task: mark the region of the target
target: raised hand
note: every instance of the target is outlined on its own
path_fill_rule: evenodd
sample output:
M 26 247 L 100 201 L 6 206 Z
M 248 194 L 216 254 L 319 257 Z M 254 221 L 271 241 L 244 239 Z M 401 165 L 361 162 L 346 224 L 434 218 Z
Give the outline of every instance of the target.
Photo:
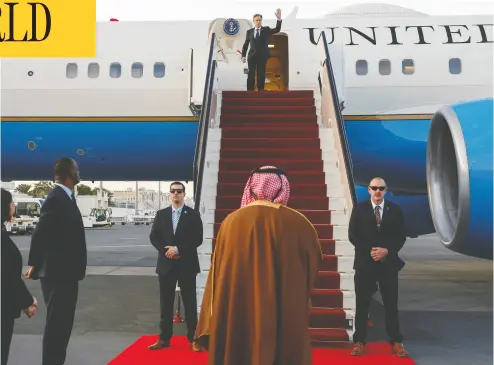
M 278 8 L 275 13 L 276 18 L 279 20 L 281 19 L 281 9 Z

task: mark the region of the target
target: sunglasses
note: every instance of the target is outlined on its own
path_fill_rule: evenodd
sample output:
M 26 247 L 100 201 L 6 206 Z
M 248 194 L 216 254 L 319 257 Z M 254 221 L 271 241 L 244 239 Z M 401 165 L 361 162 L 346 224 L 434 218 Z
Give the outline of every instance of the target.
M 170 189 L 170 193 L 179 193 L 179 194 L 183 193 L 183 189 Z
M 384 191 L 386 188 L 386 186 L 370 186 L 370 190 L 371 188 L 374 191 L 380 190 L 378 191 Z

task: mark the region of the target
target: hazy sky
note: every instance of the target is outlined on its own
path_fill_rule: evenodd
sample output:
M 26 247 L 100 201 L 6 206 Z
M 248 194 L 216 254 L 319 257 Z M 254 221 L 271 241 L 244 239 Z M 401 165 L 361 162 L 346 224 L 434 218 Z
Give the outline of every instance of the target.
M 290 1 L 272 2 L 259 0 L 239 1 L 210 0 L 206 1 L 200 0 L 173 2 L 161 0 L 145 0 L 134 2 L 127 0 L 97 0 L 97 21 L 106 21 L 113 17 L 123 21 L 138 21 L 179 20 L 196 20 L 213 19 L 221 17 L 243 17 L 250 18 L 253 13 L 262 13 L 265 18 L 270 19 L 275 18 L 274 11 L 278 8 L 282 9 L 282 18 L 287 16 L 298 6 L 297 18 L 316 18 L 345 6 L 362 3 L 374 3 L 378 1 L 331 1 L 327 0 L 321 1 Z M 409 8 L 432 15 L 453 15 L 494 14 L 494 4 L 493 0 L 473 1 L 414 1 L 388 0 L 380 2 Z M 135 182 L 104 182 L 104 187 L 111 190 L 122 189 L 129 187 L 135 187 Z M 139 182 L 139 187 L 144 187 L 158 190 L 158 182 Z M 162 191 L 167 191 L 169 182 L 162 182 Z M 99 186 L 99 182 L 92 183 L 87 181 L 82 181 L 89 186 Z M 193 184 L 189 183 L 186 187 L 190 196 Z
M 257 0 L 241 1 L 207 0 L 209 1 L 196 0 L 177 2 L 172 2 L 161 0 L 144 0 L 137 2 L 131 2 L 127 0 L 97 0 L 97 20 L 102 21 L 108 20 L 113 17 L 122 21 L 129 20 L 191 20 L 214 19 L 220 17 L 251 17 L 253 13 L 260 12 L 266 18 L 275 18 L 274 11 L 278 8 L 282 8 L 282 16 L 287 16 L 297 5 L 299 9 L 297 17 L 302 18 L 314 18 L 348 5 L 367 3 L 384 3 L 402 6 L 432 15 L 494 14 L 494 4 L 492 0 L 470 1 L 409 1 L 394 0 L 380 1 L 335 1 L 331 0 L 315 1 L 283 1 L 277 2 Z

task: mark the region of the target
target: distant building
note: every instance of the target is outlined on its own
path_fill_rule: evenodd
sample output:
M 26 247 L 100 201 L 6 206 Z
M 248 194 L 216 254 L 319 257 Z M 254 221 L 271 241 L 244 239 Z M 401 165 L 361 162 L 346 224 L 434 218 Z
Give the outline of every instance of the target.
M 158 191 L 152 189 L 140 188 L 139 187 L 137 207 L 139 211 L 156 211 L 161 208 L 166 208 L 169 204 L 169 193 L 161 191 L 161 203 Z M 136 191 L 132 188 L 128 188 L 124 190 L 116 190 L 112 191 L 113 194 L 111 199 L 113 207 L 128 208 L 135 208 L 136 204 Z
M 126 208 L 135 208 L 136 199 L 136 195 L 134 190 L 132 189 L 134 188 L 128 188 L 124 190 L 113 190 L 112 193 L 113 194 L 111 200 L 113 202 L 113 206 L 117 207 Z

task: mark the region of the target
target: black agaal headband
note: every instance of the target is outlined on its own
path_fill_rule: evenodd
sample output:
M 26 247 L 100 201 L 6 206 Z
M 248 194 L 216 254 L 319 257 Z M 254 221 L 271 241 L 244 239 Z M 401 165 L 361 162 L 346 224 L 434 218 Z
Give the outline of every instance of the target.
M 273 203 L 282 191 L 283 187 L 283 181 L 281 176 L 283 175 L 286 176 L 285 172 L 283 170 L 276 168 L 257 168 L 251 171 L 250 179 L 251 178 L 252 178 L 254 174 L 259 173 L 274 173 L 278 175 L 280 180 L 280 187 L 277 193 L 273 199 Z M 251 195 L 257 200 L 257 195 L 253 192 L 252 187 L 252 182 L 249 187 Z

